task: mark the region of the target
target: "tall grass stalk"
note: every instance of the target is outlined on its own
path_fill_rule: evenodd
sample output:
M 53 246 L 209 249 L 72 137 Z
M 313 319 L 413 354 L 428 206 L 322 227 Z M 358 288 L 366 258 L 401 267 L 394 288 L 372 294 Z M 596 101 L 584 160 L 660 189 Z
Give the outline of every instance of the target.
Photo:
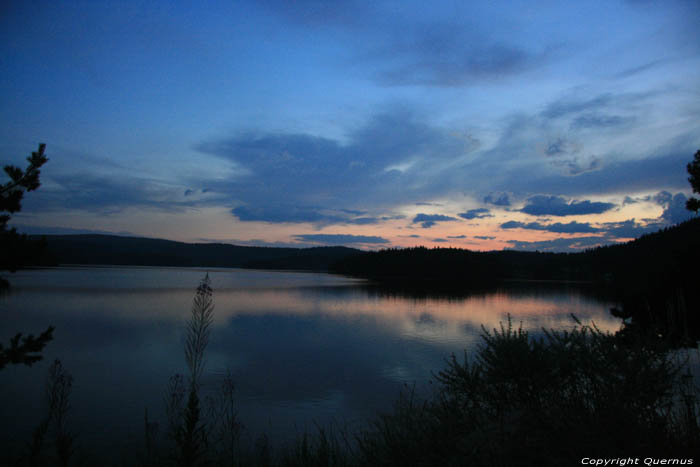
M 32 433 L 32 441 L 29 447 L 28 462 L 30 466 L 37 466 L 46 465 L 48 455 L 44 447 L 46 443 L 53 441 L 55 460 L 53 464 L 67 467 L 74 452 L 74 437 L 67 429 L 67 416 L 70 409 L 70 395 L 72 388 L 72 375 L 65 370 L 60 360 L 55 360 L 50 367 L 47 381 L 46 392 L 47 410 L 46 415 Z M 53 435 L 53 440 L 46 440 L 51 431 Z
M 171 392 L 169 397 L 172 433 L 178 449 L 178 464 L 184 467 L 193 467 L 200 464 L 207 450 L 208 444 L 208 430 L 201 413 L 199 392 L 200 380 L 205 364 L 204 354 L 209 341 L 210 327 L 213 321 L 213 315 L 214 305 L 208 272 L 197 288 L 193 301 L 190 318 L 187 325 L 184 347 L 185 360 L 189 370 L 189 376 L 186 405 L 182 407 L 184 392 L 182 388 L 182 379 L 175 378 L 171 380 Z

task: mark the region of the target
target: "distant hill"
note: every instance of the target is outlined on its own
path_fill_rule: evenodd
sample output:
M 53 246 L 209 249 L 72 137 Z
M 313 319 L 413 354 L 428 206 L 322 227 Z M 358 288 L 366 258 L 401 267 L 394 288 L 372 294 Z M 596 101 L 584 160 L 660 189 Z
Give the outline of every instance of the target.
M 227 267 L 306 270 L 325 271 L 333 263 L 352 255 L 359 254 L 359 250 L 344 247 L 286 248 L 254 247 L 215 243 L 186 243 L 167 240 L 105 235 L 85 234 L 87 235 L 50 235 L 42 236 L 46 241 L 44 264 L 77 264 L 206 267 Z

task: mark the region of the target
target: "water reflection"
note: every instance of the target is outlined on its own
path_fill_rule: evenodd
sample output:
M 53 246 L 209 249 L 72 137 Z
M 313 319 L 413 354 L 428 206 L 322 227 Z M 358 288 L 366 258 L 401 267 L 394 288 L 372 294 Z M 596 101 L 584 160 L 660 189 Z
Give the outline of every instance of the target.
M 433 371 L 442 368 L 445 357 L 474 345 L 482 326 L 496 328 L 510 314 L 514 323 L 536 333 L 540 328 L 570 328 L 572 312 L 584 322 L 594 321 L 602 330 L 616 330 L 620 323 L 607 312 L 611 304 L 575 287 L 513 286 L 459 296 L 402 293 L 369 286 L 360 281 L 325 274 L 209 269 L 216 307 L 204 386 L 211 389 L 227 370 L 234 374 L 241 417 L 253 434 L 265 430 L 275 439 L 288 439 L 296 427 L 301 431 L 314 420 L 323 424 L 332 419 L 359 423 L 379 410 L 389 408 L 404 383 L 416 383 L 421 391 Z M 39 332 L 49 324 L 56 325 L 55 341 L 48 345 L 44 361 L 32 368 L 11 367 L 0 373 L 0 398 L 13 404 L 3 404 L 0 414 L 4 427 L 16 426 L 18 431 L 3 435 L 27 441 L 28 431 L 39 421 L 46 369 L 58 357 L 75 377 L 72 419 L 82 437 L 118 438 L 139 437 L 144 408 L 162 420 L 164 390 L 171 375 L 185 370 L 181 344 L 194 290 L 205 270 L 170 268 L 63 268 L 51 270 L 22 271 L 12 276 L 13 291 L 0 298 L 0 335 L 4 342 L 16 332 Z

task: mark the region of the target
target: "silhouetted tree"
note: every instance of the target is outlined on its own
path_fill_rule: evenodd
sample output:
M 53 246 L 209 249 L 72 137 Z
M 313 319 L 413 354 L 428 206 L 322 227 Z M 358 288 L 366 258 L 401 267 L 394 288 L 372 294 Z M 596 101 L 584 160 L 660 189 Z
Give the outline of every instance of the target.
M 27 158 L 29 165 L 24 171 L 17 167 L 10 165 L 3 166 L 5 172 L 11 179 L 0 186 L 0 252 L 0 270 L 14 271 L 24 265 L 24 259 L 32 257 L 31 250 L 37 245 L 30 245 L 26 235 L 18 234 L 14 228 L 7 230 L 7 223 L 10 219 L 12 214 L 21 210 L 21 201 L 25 192 L 36 190 L 40 185 L 40 167 L 49 160 L 44 153 L 46 144 L 39 144 L 38 151 L 34 152 Z M 11 340 L 7 349 L 0 343 L 0 370 L 8 364 L 21 364 L 30 365 L 42 359 L 39 353 L 51 339 L 54 328 L 50 326 L 37 337 L 30 335 L 22 337 L 22 333 L 17 333 Z M 0 289 L 5 288 L 10 284 L 0 277 Z
M 53 326 L 50 326 L 47 330 L 37 337 L 30 335 L 23 337 L 21 333 L 17 333 L 10 341 L 10 345 L 7 349 L 0 342 L 0 370 L 4 368 L 7 364 L 23 364 L 30 366 L 43 358 L 38 354 L 52 338 Z
M 688 179 L 694 193 L 700 193 L 700 149 L 695 154 L 692 162 L 687 164 L 687 170 L 689 174 L 689 178 Z M 692 197 L 686 201 L 686 208 L 697 213 L 700 208 L 700 199 Z
M 0 257 L 0 270 L 14 271 L 24 265 L 28 258 L 35 256 L 32 251 L 37 245 L 30 245 L 26 235 L 18 234 L 15 228 L 8 229 L 7 224 L 12 214 L 21 210 L 21 202 L 25 192 L 36 190 L 40 185 L 40 169 L 49 159 L 44 155 L 46 144 L 39 144 L 39 148 L 27 158 L 29 164 L 25 170 L 12 165 L 5 165 L 4 170 L 11 180 L 0 186 L 0 249 L 4 252 Z M 5 281 L 0 279 L 0 287 L 9 285 Z

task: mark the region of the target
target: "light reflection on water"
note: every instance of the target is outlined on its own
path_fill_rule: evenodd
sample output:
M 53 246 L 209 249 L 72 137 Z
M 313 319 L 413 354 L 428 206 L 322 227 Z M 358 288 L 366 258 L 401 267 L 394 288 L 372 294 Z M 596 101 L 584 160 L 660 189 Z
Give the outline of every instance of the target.
M 572 313 L 585 323 L 593 320 L 603 330 L 617 330 L 620 322 L 608 315 L 610 305 L 574 288 L 509 288 L 463 297 L 416 298 L 378 292 L 357 280 L 325 274 L 219 269 L 209 270 L 214 291 L 215 319 L 208 354 L 204 388 L 211 390 L 228 371 L 235 379 L 240 415 L 251 437 L 266 430 L 273 440 L 287 439 L 299 431 L 332 421 L 357 425 L 380 410 L 388 410 L 404 384 L 416 384 L 417 391 L 425 390 L 432 372 L 441 369 L 447 356 L 474 347 L 482 326 L 492 330 L 511 317 L 514 325 L 536 332 L 542 328 L 570 328 Z M 8 367 L 0 373 L 0 418 L 4 427 L 16 427 L 2 436 L 28 441 L 28 432 L 40 419 L 43 406 L 43 387 L 49 363 L 58 358 L 74 376 L 71 419 L 79 437 L 118 440 L 131 437 L 140 439 L 144 408 L 164 426 L 164 396 L 169 377 L 185 370 L 181 343 L 195 288 L 206 270 L 177 268 L 62 268 L 19 272 L 11 276 L 12 292 L 0 297 L 0 343 L 18 331 L 38 333 L 51 323 L 56 326 L 55 337 L 44 353 L 45 359 L 33 367 Z

